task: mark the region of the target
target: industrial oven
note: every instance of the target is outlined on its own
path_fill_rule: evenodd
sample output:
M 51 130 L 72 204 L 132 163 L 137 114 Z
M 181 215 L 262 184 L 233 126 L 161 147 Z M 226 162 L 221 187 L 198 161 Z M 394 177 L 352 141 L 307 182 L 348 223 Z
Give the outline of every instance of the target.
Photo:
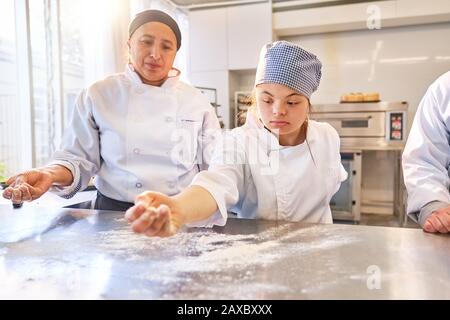
M 402 220 L 405 213 L 403 196 L 404 190 L 401 168 L 401 156 L 407 137 L 407 120 L 408 104 L 404 102 L 379 102 L 375 103 L 348 103 L 313 105 L 310 118 L 314 120 L 328 123 L 336 129 L 341 139 L 341 154 L 342 164 L 350 176 L 342 185 L 331 201 L 331 206 L 334 220 L 350 220 L 356 222 L 360 222 L 361 212 L 366 213 L 395 214 Z M 377 187 L 382 182 L 389 182 L 388 188 L 381 185 Z M 376 187 L 370 187 L 371 182 Z

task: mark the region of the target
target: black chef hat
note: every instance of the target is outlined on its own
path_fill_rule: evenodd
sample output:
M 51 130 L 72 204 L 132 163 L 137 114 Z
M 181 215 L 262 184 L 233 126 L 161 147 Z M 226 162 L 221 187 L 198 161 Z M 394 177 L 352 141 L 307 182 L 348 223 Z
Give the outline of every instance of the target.
M 146 10 L 136 14 L 136 15 L 129 25 L 129 39 L 137 29 L 144 24 L 150 22 L 159 22 L 164 24 L 171 28 L 174 33 L 176 37 L 177 43 L 177 51 L 181 45 L 181 33 L 177 23 L 172 17 L 162 11 L 158 10 Z

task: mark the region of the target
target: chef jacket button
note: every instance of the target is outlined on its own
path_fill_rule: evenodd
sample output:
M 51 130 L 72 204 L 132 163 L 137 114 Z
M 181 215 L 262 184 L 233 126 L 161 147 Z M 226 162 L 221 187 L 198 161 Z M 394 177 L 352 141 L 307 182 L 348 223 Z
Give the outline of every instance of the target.
M 166 122 L 172 122 L 173 121 L 173 117 L 167 116 L 165 119 Z
M 136 148 L 133 150 L 133 153 L 138 154 L 136 155 L 140 154 L 140 149 Z
M 140 88 L 135 91 L 139 94 L 142 94 L 146 91 L 144 89 Z
M 142 188 L 142 184 L 140 183 L 136 183 L 136 188 Z

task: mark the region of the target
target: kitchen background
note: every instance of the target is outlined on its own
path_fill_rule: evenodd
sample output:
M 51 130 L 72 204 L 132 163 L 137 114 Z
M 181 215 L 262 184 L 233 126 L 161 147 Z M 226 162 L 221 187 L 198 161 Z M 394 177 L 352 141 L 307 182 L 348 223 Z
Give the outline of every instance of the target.
M 276 40 L 292 41 L 317 54 L 323 63 L 323 76 L 319 90 L 312 97 L 312 106 L 338 104 L 342 95 L 351 92 L 379 92 L 382 102 L 406 101 L 408 108 L 404 126 L 407 133 L 420 100 L 427 88 L 437 77 L 450 69 L 450 0 L 405 0 L 359 1 L 313 0 L 272 1 L 244 0 L 240 1 L 172 0 L 79 0 L 1 0 L 0 8 L 0 178 L 29 167 L 43 165 L 58 146 L 72 105 L 80 91 L 91 83 L 109 74 L 122 71 L 126 60 L 127 27 L 131 16 L 142 9 L 155 8 L 168 12 L 179 22 L 183 35 L 183 44 L 177 56 L 176 66 L 182 71 L 182 79 L 202 89 L 217 109 L 218 114 L 225 128 L 233 128 L 237 123 L 238 99 L 251 91 L 260 48 L 266 43 Z M 393 217 L 396 204 L 396 184 L 402 181 L 396 170 L 398 153 L 381 150 L 362 150 L 362 160 L 359 185 L 361 212 Z M 367 205 L 376 198 L 378 205 Z

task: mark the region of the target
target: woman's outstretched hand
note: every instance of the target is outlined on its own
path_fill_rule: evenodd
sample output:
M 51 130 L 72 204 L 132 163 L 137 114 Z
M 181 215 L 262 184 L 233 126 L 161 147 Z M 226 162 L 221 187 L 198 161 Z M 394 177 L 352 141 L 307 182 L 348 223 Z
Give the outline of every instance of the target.
M 132 230 L 137 233 L 143 234 L 150 237 L 168 237 L 177 233 L 184 224 L 184 215 L 177 201 L 168 196 L 158 192 L 147 191 L 137 196 L 135 202 L 134 206 L 127 210 L 125 217 L 131 225 Z
M 9 178 L 6 182 L 9 186 L 3 193 L 3 197 L 10 200 L 14 203 L 18 204 L 27 201 L 32 201 L 40 197 L 49 190 L 53 183 L 52 175 L 48 171 L 44 170 L 36 169 L 32 169 L 19 174 Z

